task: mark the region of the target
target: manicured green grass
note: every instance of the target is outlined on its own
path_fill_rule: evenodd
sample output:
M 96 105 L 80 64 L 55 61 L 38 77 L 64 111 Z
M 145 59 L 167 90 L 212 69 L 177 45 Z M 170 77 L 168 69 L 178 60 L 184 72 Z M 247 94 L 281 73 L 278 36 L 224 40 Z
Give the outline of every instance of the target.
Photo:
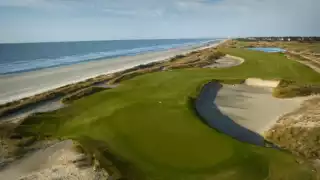
M 285 79 L 308 83 L 320 83 L 320 75 L 303 65 L 293 61 L 287 60 L 282 54 L 268 54 L 261 52 L 237 49 L 224 49 L 223 52 L 244 58 L 246 62 L 240 66 L 227 69 L 190 69 L 151 73 L 136 77 L 126 81 L 116 88 L 100 92 L 88 97 L 76 101 L 68 107 L 54 112 L 36 115 L 27 119 L 16 131 L 26 135 L 30 133 L 63 138 L 71 138 L 79 141 L 91 152 L 96 152 L 96 156 L 104 167 L 111 166 L 107 159 L 113 159 L 113 164 L 121 171 L 123 176 L 129 179 L 168 180 L 290 180 L 312 179 L 313 173 L 307 166 L 297 164 L 293 156 L 287 153 L 278 150 L 259 147 L 239 142 L 206 126 L 197 116 L 190 103 L 189 98 L 196 96 L 203 84 L 213 79 L 222 79 L 227 82 L 235 82 L 250 77 L 257 77 L 267 79 Z

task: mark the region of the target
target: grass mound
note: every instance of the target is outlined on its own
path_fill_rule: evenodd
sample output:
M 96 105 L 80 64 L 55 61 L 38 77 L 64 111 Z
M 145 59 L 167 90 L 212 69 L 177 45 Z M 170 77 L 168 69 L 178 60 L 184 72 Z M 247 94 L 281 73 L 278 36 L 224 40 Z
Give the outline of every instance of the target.
M 305 66 L 287 59 L 282 55 L 236 49 L 223 49 L 221 52 L 246 59 L 242 65 L 224 69 L 206 69 L 196 68 L 157 72 L 145 74 L 123 82 L 119 87 L 98 93 L 76 101 L 68 107 L 53 112 L 40 114 L 29 117 L 17 128 L 15 132 L 25 135 L 50 136 L 54 138 L 73 139 L 80 142 L 85 149 L 90 148 L 90 152 L 97 158 L 102 166 L 109 169 L 123 179 L 156 180 L 236 180 L 240 179 L 253 180 L 262 180 L 266 179 L 273 180 L 305 180 L 315 178 L 315 173 L 305 164 L 297 164 L 293 155 L 277 150 L 259 147 L 239 142 L 210 128 L 200 121 L 190 104 L 190 98 L 195 98 L 203 84 L 214 79 L 222 79 L 226 82 L 231 82 L 241 83 L 243 78 L 254 77 L 265 79 L 287 79 L 302 82 L 314 83 L 320 81 L 320 75 Z

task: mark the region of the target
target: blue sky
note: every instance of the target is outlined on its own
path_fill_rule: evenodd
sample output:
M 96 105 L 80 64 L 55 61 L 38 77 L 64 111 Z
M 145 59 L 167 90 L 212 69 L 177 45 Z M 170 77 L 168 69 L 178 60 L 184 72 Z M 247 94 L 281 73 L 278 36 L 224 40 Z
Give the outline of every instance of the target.
M 243 36 L 268 36 L 297 35 L 305 36 L 308 35 L 320 35 L 320 0 L 0 0 L 0 42 L 32 42 L 55 41 L 99 40 L 118 39 L 187 38 L 210 37 Z

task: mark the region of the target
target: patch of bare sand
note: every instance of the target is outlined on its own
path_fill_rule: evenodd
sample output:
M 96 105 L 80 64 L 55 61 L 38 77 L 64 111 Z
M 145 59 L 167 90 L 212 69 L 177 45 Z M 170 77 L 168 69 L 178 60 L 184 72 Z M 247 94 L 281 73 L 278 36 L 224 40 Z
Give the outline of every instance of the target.
M 103 179 L 107 179 L 107 174 L 105 171 L 98 169 L 94 169 L 90 162 L 85 155 L 77 153 L 73 149 L 73 143 L 70 139 L 66 141 L 60 142 L 49 147 L 37 151 L 11 164 L 0 172 L 0 179 L 9 180 L 54 180 L 58 179 L 65 180 L 86 180 Z
M 265 80 L 258 78 L 249 78 L 245 80 L 245 84 L 251 86 L 263 87 L 268 88 L 274 88 L 278 86 L 280 82 L 281 81 L 275 80 Z
M 206 68 L 226 68 L 240 65 L 241 64 L 244 62 L 244 59 L 239 57 L 228 55 L 225 56 L 215 61 L 216 62 L 210 65 L 206 66 L 204 67 Z

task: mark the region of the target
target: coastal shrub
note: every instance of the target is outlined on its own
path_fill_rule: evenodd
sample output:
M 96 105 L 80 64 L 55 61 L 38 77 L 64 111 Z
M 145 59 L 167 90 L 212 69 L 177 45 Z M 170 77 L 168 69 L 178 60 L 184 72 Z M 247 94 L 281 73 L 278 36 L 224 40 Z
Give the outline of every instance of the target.
M 193 51 L 188 54 L 189 55 L 199 54 L 201 52 L 198 50 L 194 51 Z
M 94 87 L 91 87 L 79 90 L 80 91 L 75 92 L 64 97 L 63 97 L 61 101 L 64 103 L 70 103 L 74 101 L 84 97 L 87 96 L 88 96 L 101 91 L 106 90 L 106 88 L 102 87 L 92 86 Z
M 170 68 L 168 69 L 178 69 L 191 68 L 195 66 L 192 64 L 176 64 L 168 67 Z
M 152 67 L 144 69 L 136 70 L 138 71 L 131 72 L 124 74 L 121 75 L 112 79 L 107 83 L 111 84 L 116 84 L 122 82 L 122 81 L 131 79 L 137 76 L 142 75 L 148 73 L 161 71 L 161 70 L 165 68 L 162 66 L 158 66 L 160 67 Z
M 187 59 L 185 63 L 184 61 L 184 65 L 186 63 L 190 64 L 195 63 L 200 61 L 202 60 L 198 57 L 194 57 L 192 58 L 188 58 L 188 61 Z
M 153 62 L 145 64 L 143 64 L 136 66 L 133 67 L 119 72 L 115 74 L 117 74 L 117 76 L 121 76 L 121 75 L 136 71 L 147 68 L 149 68 L 159 65 L 163 63 L 162 61 L 157 61 L 159 62 Z
M 274 88 L 272 93 L 274 97 L 281 98 L 289 98 L 301 96 L 308 96 L 314 94 L 320 94 L 320 85 L 309 85 L 299 84 L 293 81 L 287 80 L 281 80 L 279 84 L 276 88 Z
M 192 68 L 198 68 L 206 66 L 211 64 L 215 62 L 215 61 L 225 55 L 226 54 L 219 51 L 208 51 L 206 52 L 210 54 L 208 55 L 206 54 L 203 56 L 198 57 L 190 58 L 192 60 L 177 64 L 173 64 L 168 67 L 171 69 L 175 69 Z
M 292 152 L 297 155 L 310 159 L 320 159 L 320 124 L 318 115 L 320 111 L 320 98 L 315 98 L 304 102 L 301 108 L 282 117 L 278 120 L 277 124 L 265 133 L 265 138 L 271 141 L 279 146 Z
M 182 58 L 186 57 L 186 55 L 180 54 L 181 55 L 177 55 L 171 58 L 170 58 L 169 62 L 172 62 Z
M 136 72 L 132 72 L 125 74 L 124 74 L 109 81 L 109 84 L 113 84 L 120 83 L 122 81 L 127 80 L 140 75 L 144 74 L 144 72 L 140 71 L 134 71 Z
M 226 55 L 224 54 L 226 53 L 224 53 L 220 51 L 216 51 L 212 53 L 204 59 L 207 61 L 212 62 L 213 62 L 218 59 Z

